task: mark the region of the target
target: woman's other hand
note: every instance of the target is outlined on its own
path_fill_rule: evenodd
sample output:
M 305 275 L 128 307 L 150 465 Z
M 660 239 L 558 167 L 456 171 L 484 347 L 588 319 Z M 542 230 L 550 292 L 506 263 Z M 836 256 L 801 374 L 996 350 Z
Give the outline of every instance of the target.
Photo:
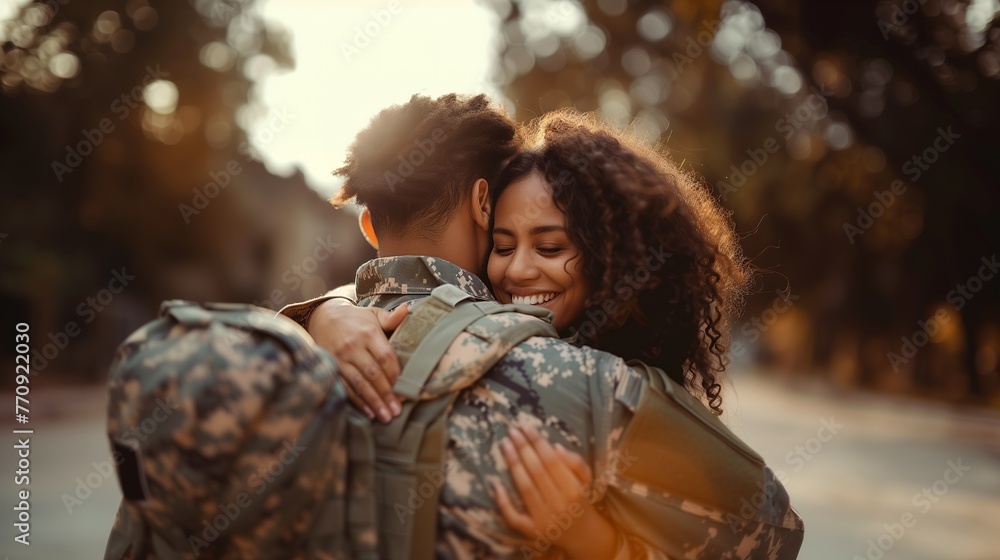
M 533 428 L 511 425 L 508 438 L 502 442 L 501 447 L 513 481 L 527 510 L 522 512 L 515 505 L 504 487 L 499 485 L 494 486 L 495 495 L 501 514 L 508 525 L 525 536 L 536 540 L 541 535 L 566 552 L 570 558 L 611 558 L 615 555 L 617 534 L 614 526 L 600 514 L 591 502 L 592 473 L 588 464 L 580 455 L 567 450 L 560 445 L 554 447 Z
M 400 373 L 400 367 L 398 357 L 389 343 L 387 335 L 397 328 L 408 312 L 408 305 L 402 305 L 391 312 L 378 308 L 356 307 L 346 303 L 341 299 L 331 299 L 318 306 L 312 313 L 308 322 L 307 330 L 319 346 L 328 351 L 336 360 L 350 400 L 370 418 L 377 416 L 382 422 L 387 423 L 401 412 L 401 403 L 392 389 Z

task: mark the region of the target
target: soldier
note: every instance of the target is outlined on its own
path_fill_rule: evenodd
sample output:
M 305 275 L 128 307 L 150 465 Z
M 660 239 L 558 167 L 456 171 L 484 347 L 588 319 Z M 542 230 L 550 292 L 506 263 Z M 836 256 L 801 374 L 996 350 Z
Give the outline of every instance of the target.
M 532 557 L 556 552 L 571 558 L 644 557 L 794 558 L 802 540 L 802 522 L 789 506 L 787 494 L 760 457 L 731 433 L 682 386 L 693 382 L 686 374 L 659 370 L 551 337 L 534 337 L 509 348 L 495 345 L 488 327 L 467 328 L 430 368 L 428 377 L 411 387 L 406 364 L 400 377 L 366 379 L 363 359 L 352 368 L 342 363 L 344 377 L 385 421 L 393 414 L 405 413 L 375 431 L 399 431 L 412 401 L 452 393 L 456 399 L 448 417 L 445 456 L 437 503 L 435 552 L 441 558 Z M 516 152 L 519 139 L 511 122 L 491 108 L 483 95 L 469 100 L 449 95 L 436 100 L 415 96 L 409 103 L 383 111 L 355 141 L 346 165 L 337 172 L 346 176 L 343 200 L 355 198 L 367 207 L 362 219 L 369 236 L 377 238 L 380 257 L 359 268 L 356 285 L 357 304 L 389 309 L 427 297 L 435 288 L 449 285 L 462 289 L 458 299 L 492 301 L 488 288 L 470 269 L 481 273 L 490 243 L 491 185 L 495 190 L 502 164 Z M 283 311 L 307 327 L 322 346 L 341 334 L 327 331 L 331 307 L 346 295 L 310 301 Z M 542 494 L 522 496 L 528 513 L 513 530 L 504 521 L 517 521 L 518 508 L 505 490 L 491 492 L 494 487 L 536 488 Z M 382 503 L 400 516 L 429 514 L 412 495 L 407 504 Z M 465 375 L 482 356 L 497 355 L 497 361 L 482 377 Z M 379 400 L 390 383 L 407 397 L 402 404 L 394 396 Z M 510 313 L 496 319 L 497 324 L 531 321 Z M 590 483 L 586 492 L 565 487 L 571 479 Z M 711 407 L 717 405 L 711 384 L 702 383 Z M 383 352 L 370 363 L 389 364 L 391 356 Z M 391 530 L 391 517 L 381 519 L 380 533 Z M 397 348 L 412 353 L 413 347 L 394 338 Z M 542 482 L 541 477 L 551 470 L 562 474 Z M 569 497 L 560 508 L 546 502 Z M 548 175 L 552 199 L 560 196 Z M 428 537 L 411 533 L 414 542 Z M 426 139 L 436 139 L 431 151 Z

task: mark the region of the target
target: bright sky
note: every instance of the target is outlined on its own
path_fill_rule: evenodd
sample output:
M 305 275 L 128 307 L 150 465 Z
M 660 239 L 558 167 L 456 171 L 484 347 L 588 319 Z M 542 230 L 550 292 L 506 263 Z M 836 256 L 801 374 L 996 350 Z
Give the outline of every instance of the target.
M 406 101 L 413 93 L 436 96 L 451 92 L 499 94 L 487 77 L 496 57 L 494 44 L 498 33 L 498 17 L 488 5 L 473 0 L 357 0 L 350 3 L 315 0 L 268 0 L 260 5 L 263 15 L 293 32 L 295 71 L 269 76 L 259 87 L 260 100 L 272 110 L 291 113 L 288 127 L 275 134 L 270 142 L 255 142 L 271 172 L 287 175 L 296 165 L 302 168 L 310 184 L 324 196 L 331 196 L 340 185 L 329 173 L 341 164 L 352 139 L 380 109 Z M 250 129 L 251 139 L 260 136 L 259 130 Z M 267 118 L 258 120 L 258 127 L 269 122 Z
M 271 74 L 256 86 L 257 99 L 272 112 L 287 116 L 288 124 L 279 131 L 264 131 L 273 120 L 266 115 L 256 121 L 247 132 L 271 172 L 287 175 L 298 165 L 311 185 L 323 196 L 331 196 L 340 186 L 330 172 L 341 165 L 351 140 L 381 108 L 407 101 L 414 92 L 434 97 L 447 93 L 486 93 L 501 101 L 499 88 L 489 82 L 490 69 L 497 59 L 496 46 L 500 23 L 496 12 L 483 0 L 259 0 L 254 9 L 292 33 L 295 71 Z M 0 23 L 14 17 L 27 0 L 0 0 Z

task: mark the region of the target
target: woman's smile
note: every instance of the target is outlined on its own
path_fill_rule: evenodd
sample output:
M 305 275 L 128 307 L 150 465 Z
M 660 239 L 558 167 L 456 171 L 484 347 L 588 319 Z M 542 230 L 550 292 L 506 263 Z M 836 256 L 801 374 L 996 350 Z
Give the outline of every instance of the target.
M 559 292 L 549 292 L 547 293 L 543 293 L 531 295 L 523 295 L 511 294 L 511 302 L 515 304 L 542 305 L 552 300 L 559 295 Z
M 500 196 L 495 209 L 493 235 L 494 247 L 488 262 L 488 274 L 498 300 L 505 303 L 534 305 L 546 308 L 553 312 L 553 326 L 560 332 L 566 331 L 582 314 L 591 291 L 582 271 L 583 265 L 582 253 L 570 239 L 566 229 L 566 216 L 554 205 L 550 184 L 538 173 L 533 173 L 511 183 Z

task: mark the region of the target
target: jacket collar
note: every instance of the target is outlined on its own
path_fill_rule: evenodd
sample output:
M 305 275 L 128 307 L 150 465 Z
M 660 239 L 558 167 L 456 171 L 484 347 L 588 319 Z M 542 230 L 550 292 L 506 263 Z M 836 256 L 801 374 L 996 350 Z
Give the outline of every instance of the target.
M 443 259 L 426 256 L 396 256 L 373 259 L 362 265 L 356 273 L 356 287 L 359 304 L 384 307 L 403 296 L 428 296 L 435 287 L 445 284 L 452 284 L 480 300 L 490 300 L 494 299 L 484 282 L 477 276 Z

